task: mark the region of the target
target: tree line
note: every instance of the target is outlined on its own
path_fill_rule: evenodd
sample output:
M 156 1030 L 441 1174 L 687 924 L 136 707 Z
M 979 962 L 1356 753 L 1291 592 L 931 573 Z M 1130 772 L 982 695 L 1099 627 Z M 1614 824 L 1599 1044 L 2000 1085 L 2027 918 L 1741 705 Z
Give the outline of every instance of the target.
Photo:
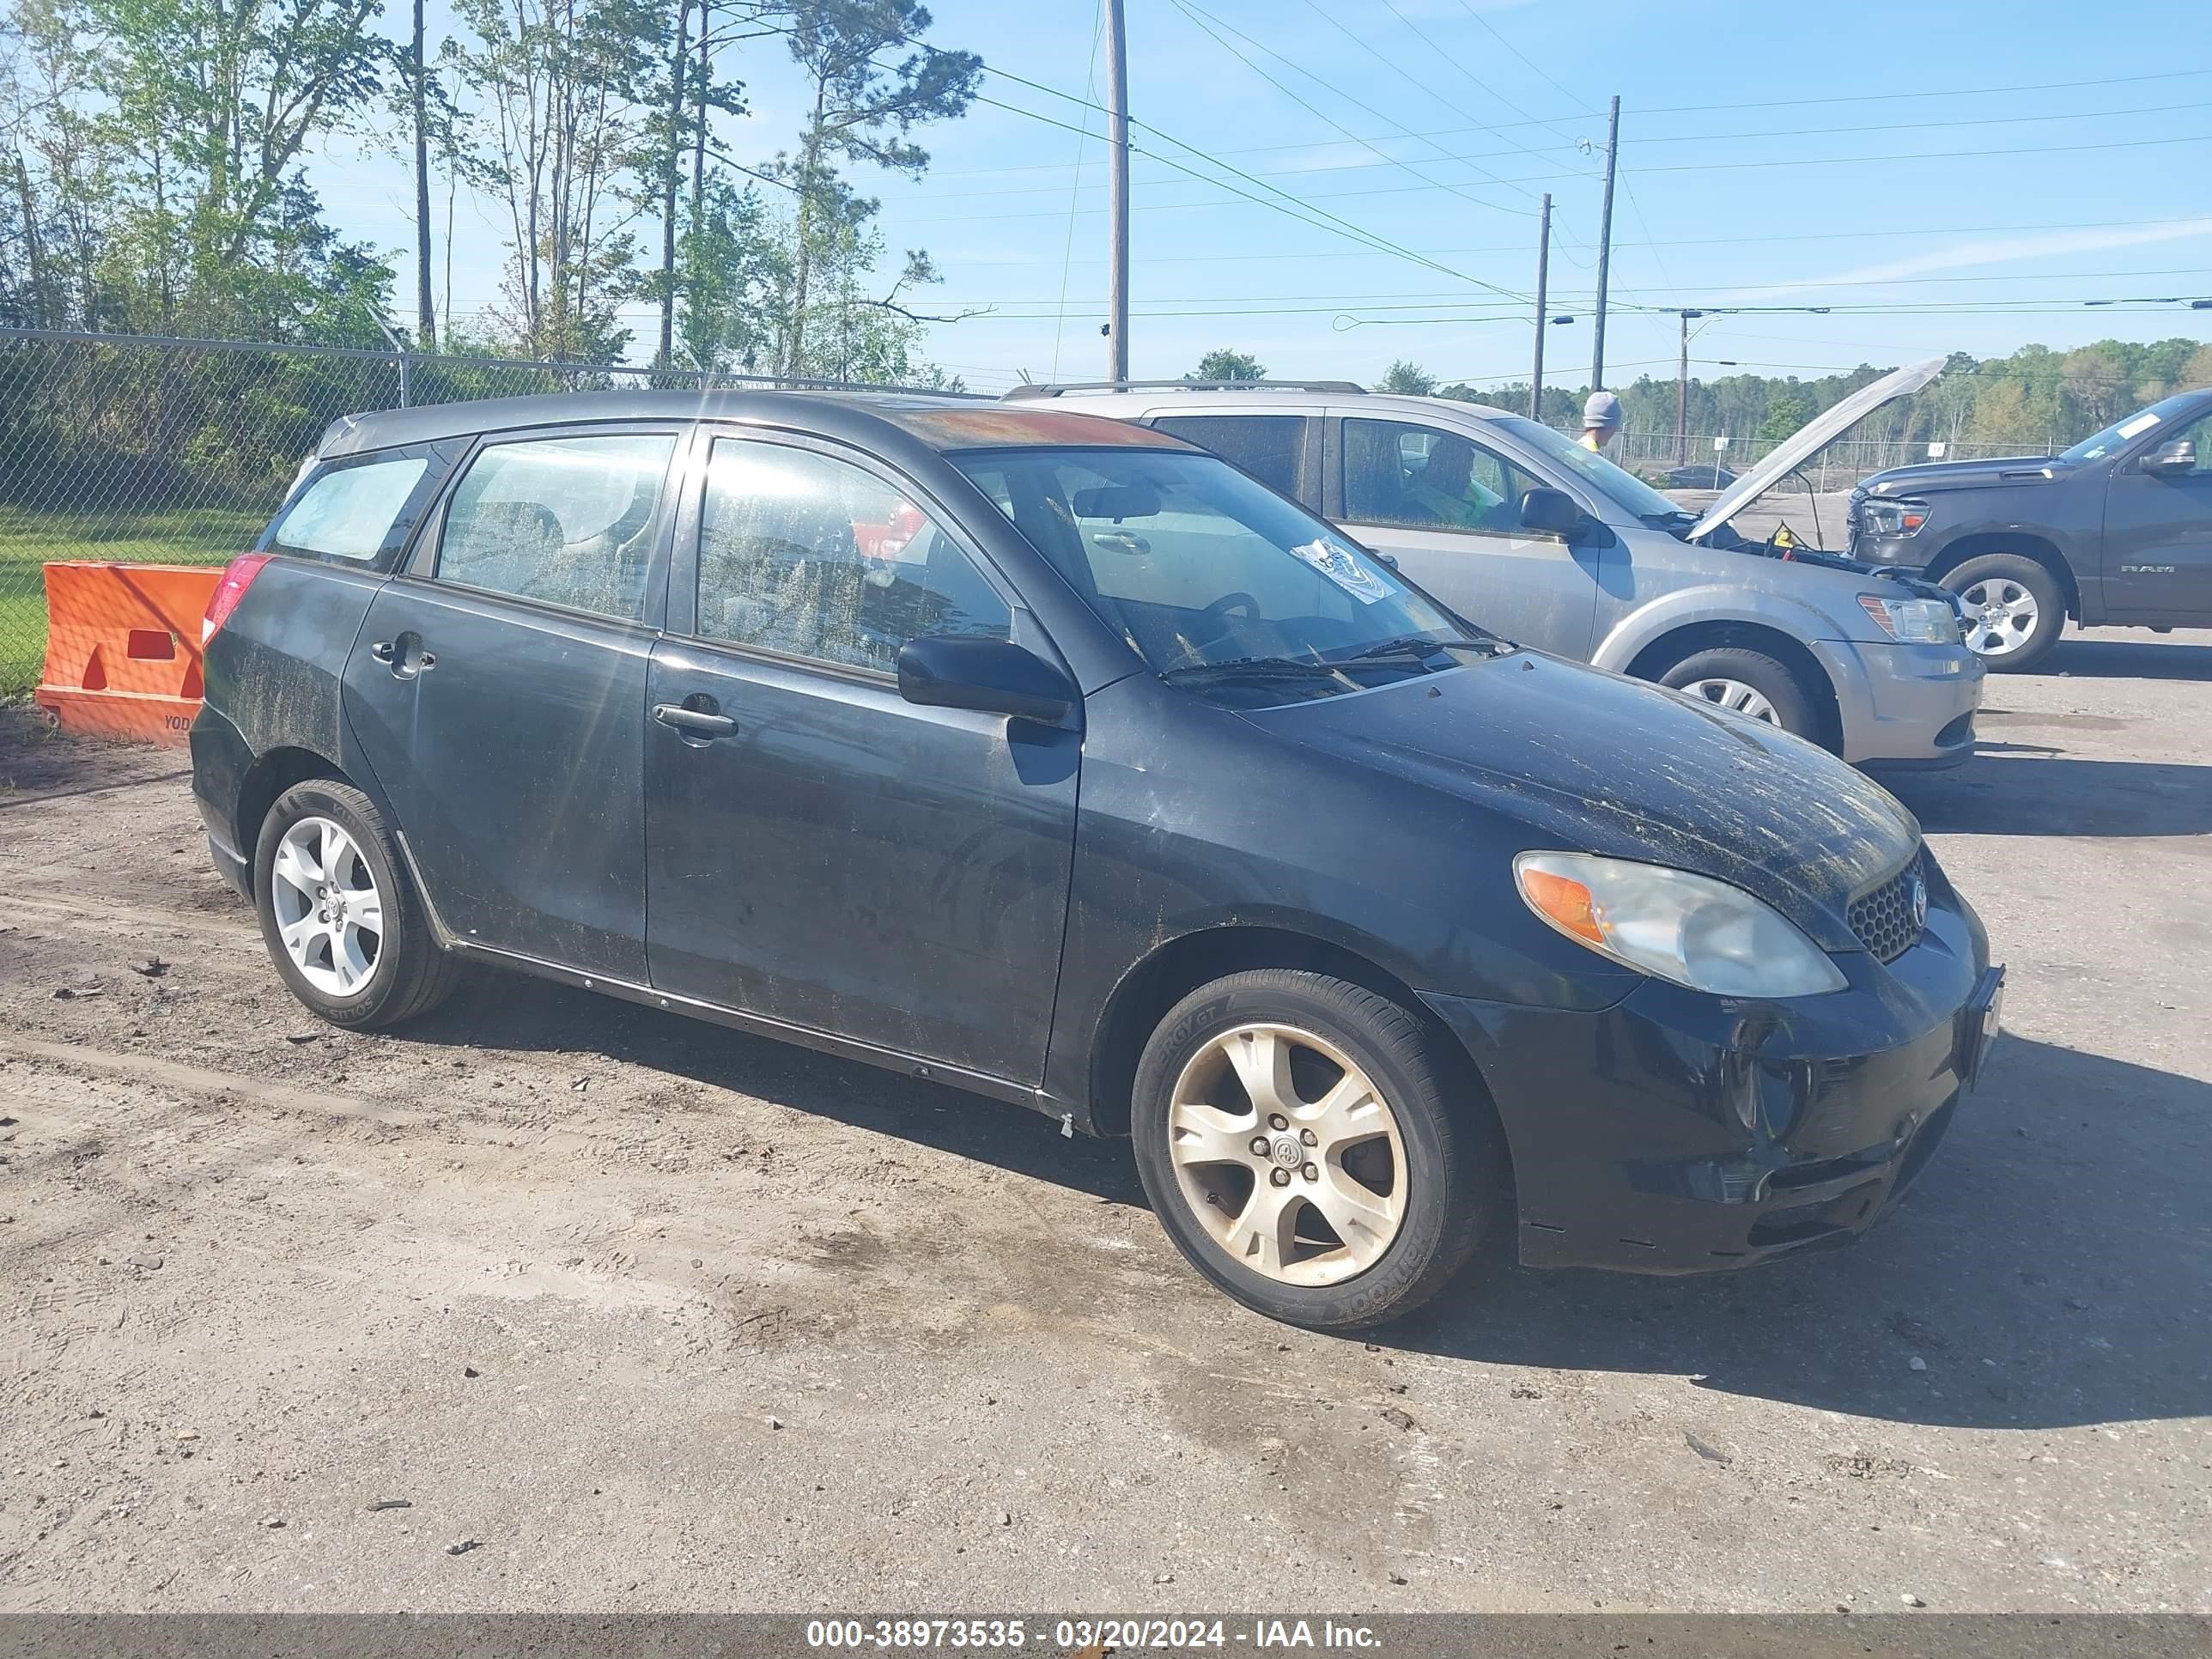
M 433 43 L 419 0 L 398 32 L 381 32 L 382 0 L 0 0 L 0 322 L 98 331 L 380 346 L 385 318 L 408 315 L 418 349 L 599 364 L 645 356 L 658 367 L 866 380 L 930 380 L 915 294 L 938 279 L 926 250 L 888 258 L 865 170 L 920 177 L 930 163 L 917 132 L 966 112 L 982 69 L 974 54 L 923 43 L 933 20 L 918 0 L 454 0 L 455 33 Z M 307 179 L 306 163 L 349 144 L 411 171 L 416 237 L 406 283 L 385 252 L 343 234 Z M 439 270 L 450 278 L 456 198 L 469 194 L 496 204 L 505 251 L 497 304 L 469 320 L 438 314 Z M 747 109 L 746 76 L 770 72 L 801 92 L 797 126 L 771 155 L 732 155 L 728 131 Z M 657 316 L 645 352 L 623 313 L 642 301 Z

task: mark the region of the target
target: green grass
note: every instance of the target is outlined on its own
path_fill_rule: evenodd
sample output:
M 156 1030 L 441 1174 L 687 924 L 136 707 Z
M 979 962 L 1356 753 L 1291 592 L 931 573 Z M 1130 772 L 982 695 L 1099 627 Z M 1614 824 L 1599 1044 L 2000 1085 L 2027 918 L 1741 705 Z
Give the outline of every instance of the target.
M 0 505 L 0 696 L 35 685 L 43 660 L 46 632 L 43 565 L 52 561 L 90 560 L 143 563 L 217 564 L 251 547 L 268 520 L 263 510 L 226 507 L 164 508 L 139 512 L 25 509 Z

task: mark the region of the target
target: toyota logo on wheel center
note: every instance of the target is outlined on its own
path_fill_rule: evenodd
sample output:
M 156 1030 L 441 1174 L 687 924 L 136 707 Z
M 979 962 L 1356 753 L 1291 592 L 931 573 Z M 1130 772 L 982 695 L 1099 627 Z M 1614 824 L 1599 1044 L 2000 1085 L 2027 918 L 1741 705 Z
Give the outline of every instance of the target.
M 1297 1170 L 1304 1163 L 1306 1157 L 1305 1150 L 1298 1138 L 1294 1135 L 1285 1134 L 1275 1137 L 1271 1150 L 1272 1159 L 1278 1165 L 1286 1170 Z

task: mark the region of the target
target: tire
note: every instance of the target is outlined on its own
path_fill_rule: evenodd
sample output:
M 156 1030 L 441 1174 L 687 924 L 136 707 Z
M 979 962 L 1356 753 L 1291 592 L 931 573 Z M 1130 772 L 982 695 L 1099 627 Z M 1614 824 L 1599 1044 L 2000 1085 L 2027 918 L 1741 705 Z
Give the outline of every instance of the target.
M 2063 631 L 2067 605 L 2062 583 L 2045 564 L 2023 555 L 1997 553 L 1971 558 L 1944 575 L 1942 585 L 1960 595 L 1967 610 L 1967 642 L 1991 672 L 2024 672 L 2036 666 L 2054 647 Z
M 1720 707 L 1778 726 L 1808 741 L 1822 743 L 1824 735 L 1814 701 L 1796 673 L 1777 658 L 1750 648 L 1730 647 L 1698 651 L 1682 659 L 1659 677 L 1661 684 Z
M 1400 1005 L 1352 982 L 1308 972 L 1264 969 L 1229 975 L 1192 992 L 1165 1015 L 1147 1042 L 1136 1071 L 1130 1119 L 1137 1166 L 1153 1208 L 1171 1241 L 1207 1279 L 1249 1309 L 1286 1323 L 1328 1332 L 1369 1328 L 1402 1316 L 1435 1296 L 1465 1267 L 1493 1219 L 1506 1187 L 1504 1146 L 1486 1103 L 1453 1086 L 1458 1074 L 1421 1022 Z M 1279 1132 L 1268 1121 L 1285 1074 L 1292 1099 Z M 1232 1050 L 1274 1098 L 1256 1103 Z M 1353 1097 L 1379 1101 L 1380 1118 Z M 1278 1071 L 1267 1056 L 1292 1056 Z
M 461 965 L 434 939 L 421 897 L 408 878 L 377 809 L 360 790 L 333 781 L 311 780 L 289 787 L 270 808 L 256 842 L 252 892 L 265 945 L 283 981 L 302 1004 L 323 1020 L 351 1030 L 384 1030 L 420 1016 L 451 994 Z M 307 945 L 299 954 L 288 941 L 288 927 Z M 343 891 L 319 902 L 318 895 L 331 888 Z

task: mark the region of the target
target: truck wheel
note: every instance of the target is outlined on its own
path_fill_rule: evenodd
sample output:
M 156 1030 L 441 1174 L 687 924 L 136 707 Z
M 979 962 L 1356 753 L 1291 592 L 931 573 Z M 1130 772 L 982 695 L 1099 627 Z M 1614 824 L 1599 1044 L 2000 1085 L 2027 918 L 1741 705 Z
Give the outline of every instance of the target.
M 1992 671 L 2019 672 L 2032 668 L 2051 652 L 2063 632 L 2066 614 L 2064 593 L 2057 578 L 2045 565 L 2026 556 L 1999 553 L 1969 559 L 1943 576 L 1942 585 L 1959 594 L 1966 612 L 1966 641 Z
M 1727 710 L 1771 724 L 1814 743 L 1821 742 L 1822 733 L 1812 700 L 1791 668 L 1775 658 L 1749 648 L 1731 647 L 1698 651 L 1662 674 L 1660 683 Z
M 313 779 L 288 789 L 270 808 L 258 838 L 253 868 L 253 896 L 267 949 L 287 987 L 311 1012 L 333 1024 L 356 1030 L 386 1029 L 425 1012 L 451 992 L 459 964 L 432 939 L 424 908 L 394 854 L 391 840 L 373 803 L 350 785 Z
M 1428 1301 L 1463 1267 L 1491 1221 L 1504 1185 L 1504 1145 L 1484 1103 L 1466 1101 L 1423 1024 L 1399 1004 L 1346 981 L 1311 973 L 1267 969 L 1231 975 L 1191 993 L 1163 1018 L 1144 1050 L 1134 1080 L 1131 1123 L 1137 1164 L 1152 1206 L 1173 1243 L 1215 1285 L 1264 1316 L 1313 1329 L 1345 1330 L 1378 1325 Z

